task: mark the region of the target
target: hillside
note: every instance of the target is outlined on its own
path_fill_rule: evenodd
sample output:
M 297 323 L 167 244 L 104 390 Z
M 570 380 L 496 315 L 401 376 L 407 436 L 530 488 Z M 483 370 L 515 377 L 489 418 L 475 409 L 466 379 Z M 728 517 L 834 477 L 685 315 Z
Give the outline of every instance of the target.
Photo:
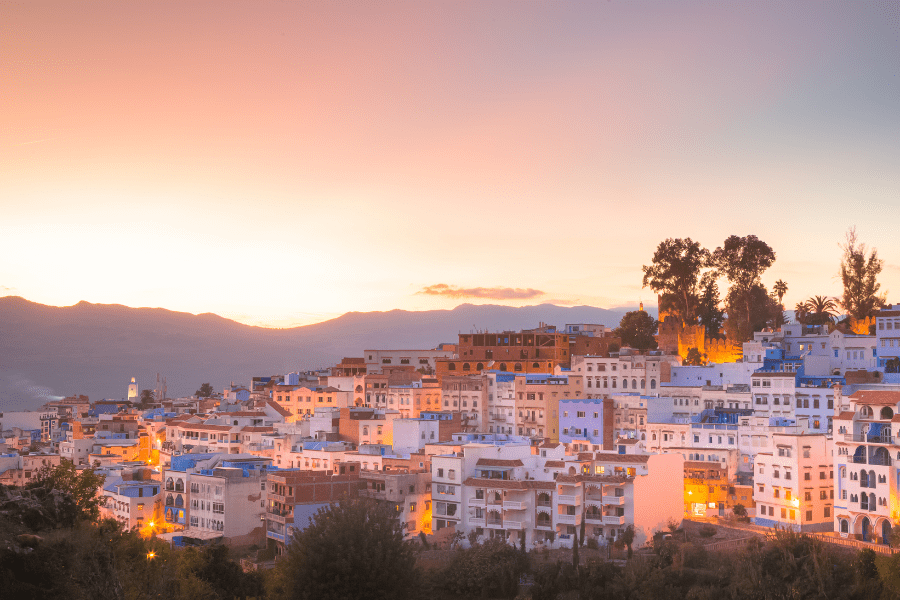
M 232 381 L 247 383 L 252 376 L 287 372 L 332 365 L 345 356 L 360 356 L 366 348 L 432 348 L 443 342 L 456 343 L 458 333 L 476 329 L 507 330 L 535 327 L 540 321 L 561 326 L 567 323 L 601 323 L 614 327 L 628 308 L 562 307 L 547 304 L 517 308 L 493 305 L 462 305 L 450 310 L 420 311 L 352 312 L 325 322 L 285 330 L 248 326 L 208 313 L 196 315 L 157 308 L 137 308 L 81 302 L 73 306 L 57 307 L 34 303 L 18 297 L 0 297 L 0 410 L 34 408 L 51 397 L 78 393 L 87 394 L 93 399 L 123 397 L 130 377 L 136 376 L 141 389 L 154 387 L 157 372 L 167 376 L 169 396 L 188 395 L 208 380 L 217 390 Z

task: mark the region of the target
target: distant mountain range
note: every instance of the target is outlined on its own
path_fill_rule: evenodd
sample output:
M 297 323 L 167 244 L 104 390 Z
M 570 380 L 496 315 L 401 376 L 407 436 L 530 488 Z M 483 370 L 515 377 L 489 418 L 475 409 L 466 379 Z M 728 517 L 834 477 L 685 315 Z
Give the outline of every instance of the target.
M 286 329 L 271 329 L 246 325 L 209 313 L 196 315 L 157 308 L 138 308 L 82 302 L 68 307 L 47 306 L 12 296 L 0 298 L 0 411 L 35 408 L 53 397 L 87 393 L 92 400 L 124 397 L 131 377 L 136 377 L 140 389 L 155 388 L 157 372 L 167 378 L 169 397 L 191 395 L 203 382 L 211 382 L 218 391 L 232 381 L 247 385 L 252 376 L 276 374 L 335 365 L 344 356 L 362 356 L 365 349 L 431 349 L 442 343 L 457 343 L 459 334 L 476 330 L 496 331 L 532 328 L 542 322 L 562 327 L 568 323 L 601 323 L 614 328 L 630 308 L 562 307 L 549 304 L 521 307 L 463 304 L 451 310 L 367 312 L 352 312 L 321 323 Z

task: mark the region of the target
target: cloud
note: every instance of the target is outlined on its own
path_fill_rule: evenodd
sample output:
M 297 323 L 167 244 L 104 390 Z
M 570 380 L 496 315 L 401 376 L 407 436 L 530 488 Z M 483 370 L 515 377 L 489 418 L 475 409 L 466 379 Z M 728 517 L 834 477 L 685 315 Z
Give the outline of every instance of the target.
M 545 292 L 531 288 L 486 287 L 462 288 L 441 283 L 424 287 L 416 294 L 461 298 L 465 297 L 501 300 L 526 300 L 543 296 Z

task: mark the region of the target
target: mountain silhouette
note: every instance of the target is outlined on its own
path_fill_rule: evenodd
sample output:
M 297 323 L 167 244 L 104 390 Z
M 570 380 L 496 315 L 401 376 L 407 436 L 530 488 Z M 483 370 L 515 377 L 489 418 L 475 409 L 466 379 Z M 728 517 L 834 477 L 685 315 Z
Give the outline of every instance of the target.
M 532 328 L 542 322 L 562 327 L 568 323 L 601 323 L 614 328 L 630 308 L 562 307 L 550 304 L 520 307 L 463 304 L 451 310 L 364 312 L 351 312 L 325 322 L 285 329 L 275 329 L 246 325 L 209 313 L 197 315 L 158 308 L 139 308 L 83 302 L 67 307 L 48 306 L 12 296 L 0 298 L 0 411 L 34 408 L 54 397 L 86 393 L 93 400 L 124 397 L 131 377 L 136 377 L 140 390 L 155 387 L 157 372 L 167 378 L 169 397 L 189 395 L 208 381 L 219 391 L 231 382 L 247 385 L 252 377 L 332 366 L 346 356 L 362 356 L 365 349 L 431 349 L 442 343 L 457 343 L 459 334 L 477 330 L 496 331 Z

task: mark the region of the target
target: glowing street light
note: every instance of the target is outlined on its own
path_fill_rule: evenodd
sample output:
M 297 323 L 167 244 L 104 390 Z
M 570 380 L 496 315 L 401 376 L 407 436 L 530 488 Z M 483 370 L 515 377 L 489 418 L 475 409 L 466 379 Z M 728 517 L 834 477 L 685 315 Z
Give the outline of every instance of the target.
M 150 551 L 147 555 L 148 560 L 151 560 L 155 558 L 156 554 L 154 551 Z

